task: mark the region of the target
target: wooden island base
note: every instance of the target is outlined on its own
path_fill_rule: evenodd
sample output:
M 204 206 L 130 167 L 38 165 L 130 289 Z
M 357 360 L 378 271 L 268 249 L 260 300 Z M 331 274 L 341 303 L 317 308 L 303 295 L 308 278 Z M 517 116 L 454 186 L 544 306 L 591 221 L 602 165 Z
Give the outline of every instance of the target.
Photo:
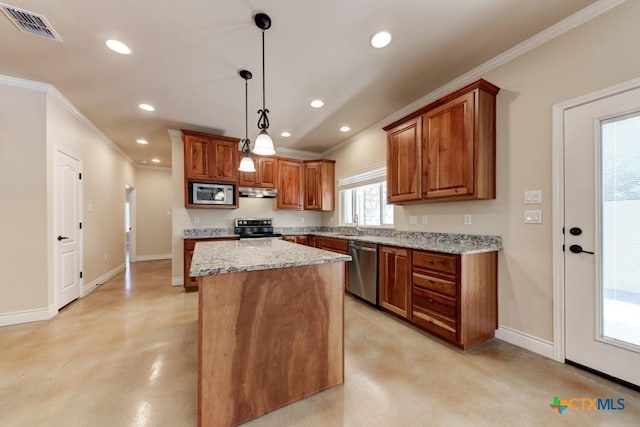
M 198 426 L 234 426 L 344 382 L 344 346 L 343 323 L 344 304 L 343 283 L 345 262 L 203 276 L 199 292 Z

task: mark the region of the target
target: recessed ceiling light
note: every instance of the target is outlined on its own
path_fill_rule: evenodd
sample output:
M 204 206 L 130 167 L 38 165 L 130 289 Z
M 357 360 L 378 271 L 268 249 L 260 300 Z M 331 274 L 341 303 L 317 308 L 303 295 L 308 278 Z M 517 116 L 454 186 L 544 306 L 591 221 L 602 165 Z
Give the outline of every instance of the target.
M 140 161 L 141 164 L 145 164 L 149 163 L 145 160 Z
M 132 53 L 131 49 L 125 44 L 117 40 L 116 40 L 110 39 L 112 40 L 107 40 L 105 43 L 108 48 L 117 53 L 124 55 L 128 55 Z
M 352 129 L 348 126 L 342 126 L 340 129 L 341 132 L 348 132 Z
M 283 137 L 287 138 L 291 136 L 291 133 L 284 131 L 286 132 L 282 132 L 281 135 Z
M 139 108 L 145 111 L 151 112 L 155 111 L 155 108 L 152 106 L 148 104 L 142 103 L 144 104 L 139 104 Z
M 148 141 L 143 139 L 138 139 L 135 141 L 139 144 L 146 145 L 148 144 Z
M 324 106 L 324 102 L 322 100 L 316 99 L 317 100 L 313 100 L 310 104 L 313 108 L 321 108 Z
M 155 158 L 151 160 L 153 163 L 160 163 L 160 160 L 156 158 Z
M 383 48 L 387 46 L 391 42 L 392 38 L 391 34 L 390 33 L 385 31 L 381 31 L 373 35 L 371 39 L 371 45 L 375 48 Z

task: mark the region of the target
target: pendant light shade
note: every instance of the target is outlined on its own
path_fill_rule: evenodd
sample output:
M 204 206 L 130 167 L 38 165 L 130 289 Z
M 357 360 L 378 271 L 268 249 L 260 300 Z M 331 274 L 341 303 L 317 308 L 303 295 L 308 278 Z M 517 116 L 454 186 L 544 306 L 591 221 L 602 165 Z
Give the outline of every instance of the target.
M 271 155 L 275 154 L 275 151 L 272 139 L 264 128 L 259 134 L 256 139 L 253 151 L 255 154 L 262 155 Z
M 241 77 L 245 80 L 245 138 L 241 141 L 242 147 L 243 157 L 240 163 L 239 167 L 239 171 L 246 172 L 256 172 L 255 166 L 253 160 L 250 156 L 250 141 L 248 138 L 248 80 L 252 78 L 252 74 L 247 70 L 241 70 L 239 73 Z
M 246 172 L 254 172 L 256 171 L 254 163 L 248 153 L 246 153 L 242 159 L 239 166 L 239 171 Z
M 268 135 L 269 121 L 268 116 L 269 110 L 266 108 L 265 99 L 265 31 L 271 27 L 271 20 L 269 16 L 263 13 L 256 14 L 254 19 L 257 27 L 262 30 L 262 51 L 263 103 L 262 108 L 257 112 L 259 113 L 258 128 L 261 130 L 257 138 L 253 151 L 255 154 L 262 155 L 271 155 L 275 154 L 275 150 L 272 138 Z

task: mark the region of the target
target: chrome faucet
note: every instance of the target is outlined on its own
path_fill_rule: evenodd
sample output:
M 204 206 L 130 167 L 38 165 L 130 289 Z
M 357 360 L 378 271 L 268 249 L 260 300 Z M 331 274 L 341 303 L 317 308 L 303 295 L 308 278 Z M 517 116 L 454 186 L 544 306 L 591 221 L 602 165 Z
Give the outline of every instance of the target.
M 355 215 L 354 213 L 354 220 L 356 227 L 356 234 L 360 234 L 359 219 L 357 212 Z

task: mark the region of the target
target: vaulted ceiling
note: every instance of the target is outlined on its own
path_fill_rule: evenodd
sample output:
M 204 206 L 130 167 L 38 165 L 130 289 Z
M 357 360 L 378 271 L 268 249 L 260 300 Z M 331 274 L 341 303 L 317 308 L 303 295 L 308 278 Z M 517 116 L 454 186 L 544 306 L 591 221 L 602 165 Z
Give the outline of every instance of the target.
M 279 0 L 184 0 L 177 2 L 142 0 L 128 1 L 78 0 L 3 0 L 10 5 L 44 15 L 63 40 L 59 42 L 21 32 L 7 19 L 0 15 L 0 74 L 52 84 L 138 164 L 157 157 L 162 167 L 172 164 L 168 128 L 184 128 L 240 137 L 244 135 L 244 81 L 237 72 L 246 68 L 254 74 L 249 83 L 249 139 L 256 140 L 258 112 L 262 102 L 261 31 L 254 25 L 253 16 L 260 11 L 270 15 L 273 25 L 266 33 L 266 103 L 270 113 L 270 132 L 277 147 L 283 147 L 321 153 L 451 80 L 594 2 L 594 0 L 373 0 L 325 0 L 321 1 Z M 383 29 L 394 35 L 391 44 L 382 50 L 370 46 L 371 35 Z M 130 56 L 119 55 L 105 48 L 106 39 L 118 39 L 134 50 Z M 157 111 L 148 114 L 137 107 L 141 103 L 153 104 Z M 322 99 L 326 105 L 320 109 L 310 108 L 310 100 Z M 140 137 L 150 142 L 145 146 L 135 143 Z M 339 132 L 342 125 L 352 128 L 348 133 Z M 284 130 L 292 134 L 288 139 L 280 136 Z

